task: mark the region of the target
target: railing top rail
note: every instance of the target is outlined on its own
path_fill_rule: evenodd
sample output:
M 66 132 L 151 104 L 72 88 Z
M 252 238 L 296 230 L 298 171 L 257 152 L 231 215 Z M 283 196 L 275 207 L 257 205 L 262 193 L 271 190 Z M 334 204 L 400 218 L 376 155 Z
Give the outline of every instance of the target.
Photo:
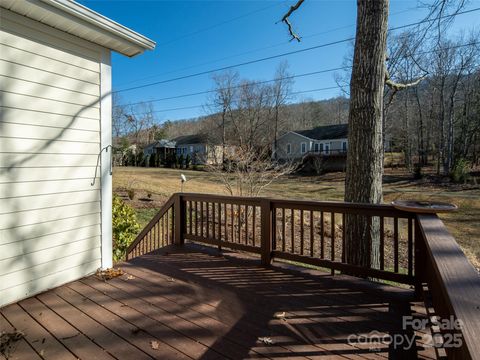
M 470 263 L 456 241 L 446 228 L 441 220 L 434 214 L 418 214 L 417 218 L 422 235 L 425 242 L 427 254 L 431 259 L 433 270 L 439 281 L 439 285 L 447 303 L 449 313 L 453 315 L 463 323 L 462 328 L 463 340 L 469 355 L 471 359 L 480 359 L 480 343 L 477 339 L 480 335 L 480 275 Z
M 391 205 L 385 204 L 377 204 L 349 203 L 337 201 L 322 201 L 300 200 L 279 199 L 264 197 L 249 197 L 196 193 L 177 193 L 185 201 L 200 201 L 217 202 L 247 205 L 255 205 L 260 206 L 262 200 L 269 200 L 274 208 L 288 208 L 308 210 L 317 210 L 337 212 L 348 213 L 357 213 L 361 212 L 366 215 L 379 216 L 387 216 L 403 218 L 414 218 L 415 214 L 399 210 Z

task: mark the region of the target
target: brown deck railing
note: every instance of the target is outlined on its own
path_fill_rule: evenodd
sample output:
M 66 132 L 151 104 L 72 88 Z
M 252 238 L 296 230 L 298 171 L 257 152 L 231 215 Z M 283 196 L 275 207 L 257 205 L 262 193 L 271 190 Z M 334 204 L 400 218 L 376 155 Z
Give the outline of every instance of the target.
M 302 201 L 195 194 L 174 194 L 127 250 L 128 259 L 153 251 L 168 244 L 181 244 L 186 240 L 258 254 L 263 264 L 268 264 L 275 258 L 327 268 L 334 275 L 336 271 L 346 274 L 415 285 L 418 292 L 426 286 L 432 297 L 435 314 L 446 320 L 451 316 L 463 320 L 463 328 L 453 331 L 461 334 L 464 340 L 460 346 L 446 348 L 448 358 L 480 359 L 480 347 L 476 341 L 480 334 L 480 277 L 436 215 L 423 215 L 400 211 L 389 205 L 376 205 L 333 202 Z M 346 263 L 345 244 L 345 220 L 348 215 L 365 216 L 369 222 L 379 224 L 379 266 L 357 266 Z

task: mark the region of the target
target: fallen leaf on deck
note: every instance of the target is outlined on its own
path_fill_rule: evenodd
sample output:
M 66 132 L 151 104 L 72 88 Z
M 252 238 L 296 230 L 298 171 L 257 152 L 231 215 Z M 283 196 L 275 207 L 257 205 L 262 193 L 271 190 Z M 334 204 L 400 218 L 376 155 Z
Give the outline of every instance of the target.
M 261 343 L 262 342 L 267 345 L 273 345 L 274 343 L 274 342 L 271 338 L 267 337 L 263 337 L 258 339 Z
M 98 268 L 96 273 L 95 275 L 101 279 L 104 280 L 109 280 L 116 277 L 120 276 L 124 274 L 123 270 L 119 268 L 112 268 L 102 269 Z
M 21 331 L 16 330 L 12 332 L 7 332 L 1 331 L 0 334 L 0 353 L 8 359 L 10 355 L 10 353 L 14 351 L 15 349 L 15 343 L 23 338 L 24 338 L 25 334 Z
M 274 318 L 281 319 L 285 319 L 285 317 L 286 313 L 284 312 L 280 313 L 278 313 L 274 315 L 276 317 Z
M 159 349 L 159 345 L 158 341 L 151 341 L 150 344 L 152 349 L 157 350 Z
M 129 277 L 128 275 L 126 279 L 129 280 L 135 279 L 136 278 L 132 275 L 129 275 Z
M 169 278 L 168 281 L 173 282 L 176 280 L 172 278 Z

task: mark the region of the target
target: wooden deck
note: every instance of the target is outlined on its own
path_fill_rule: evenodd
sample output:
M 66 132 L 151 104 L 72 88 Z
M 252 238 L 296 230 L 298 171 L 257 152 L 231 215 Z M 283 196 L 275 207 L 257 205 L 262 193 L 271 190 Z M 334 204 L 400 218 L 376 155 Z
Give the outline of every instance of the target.
M 409 315 L 424 318 L 424 308 L 412 301 L 414 291 L 376 284 L 348 276 L 332 276 L 312 270 L 302 270 L 276 262 L 272 267 L 262 267 L 258 259 L 231 252 L 220 254 L 188 243 L 181 248 L 170 246 L 122 264 L 123 276 L 107 281 L 100 280 L 94 276 L 77 281 L 0 309 L 0 329 L 9 331 L 15 328 L 25 333 L 25 338 L 18 342 L 10 359 L 236 359 L 270 358 L 275 359 L 386 359 L 436 358 L 433 348 L 422 347 L 422 333 L 417 333 L 417 344 L 409 351 L 380 344 L 374 347 L 360 343 L 349 343 L 348 339 L 351 334 L 405 335 L 412 336 L 412 332 L 402 330 L 402 315 Z

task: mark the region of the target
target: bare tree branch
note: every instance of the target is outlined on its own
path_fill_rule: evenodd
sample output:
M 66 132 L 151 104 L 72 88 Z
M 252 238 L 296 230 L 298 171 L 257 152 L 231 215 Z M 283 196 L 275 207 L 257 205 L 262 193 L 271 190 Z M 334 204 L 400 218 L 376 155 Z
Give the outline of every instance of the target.
M 297 40 L 299 43 L 302 39 L 294 32 L 291 24 L 289 20 L 290 15 L 294 12 L 301 6 L 304 1 L 305 0 L 298 0 L 296 4 L 290 7 L 289 11 L 282 17 L 281 21 L 285 23 L 288 27 L 288 30 L 292 38 L 291 37 L 290 41 Z

